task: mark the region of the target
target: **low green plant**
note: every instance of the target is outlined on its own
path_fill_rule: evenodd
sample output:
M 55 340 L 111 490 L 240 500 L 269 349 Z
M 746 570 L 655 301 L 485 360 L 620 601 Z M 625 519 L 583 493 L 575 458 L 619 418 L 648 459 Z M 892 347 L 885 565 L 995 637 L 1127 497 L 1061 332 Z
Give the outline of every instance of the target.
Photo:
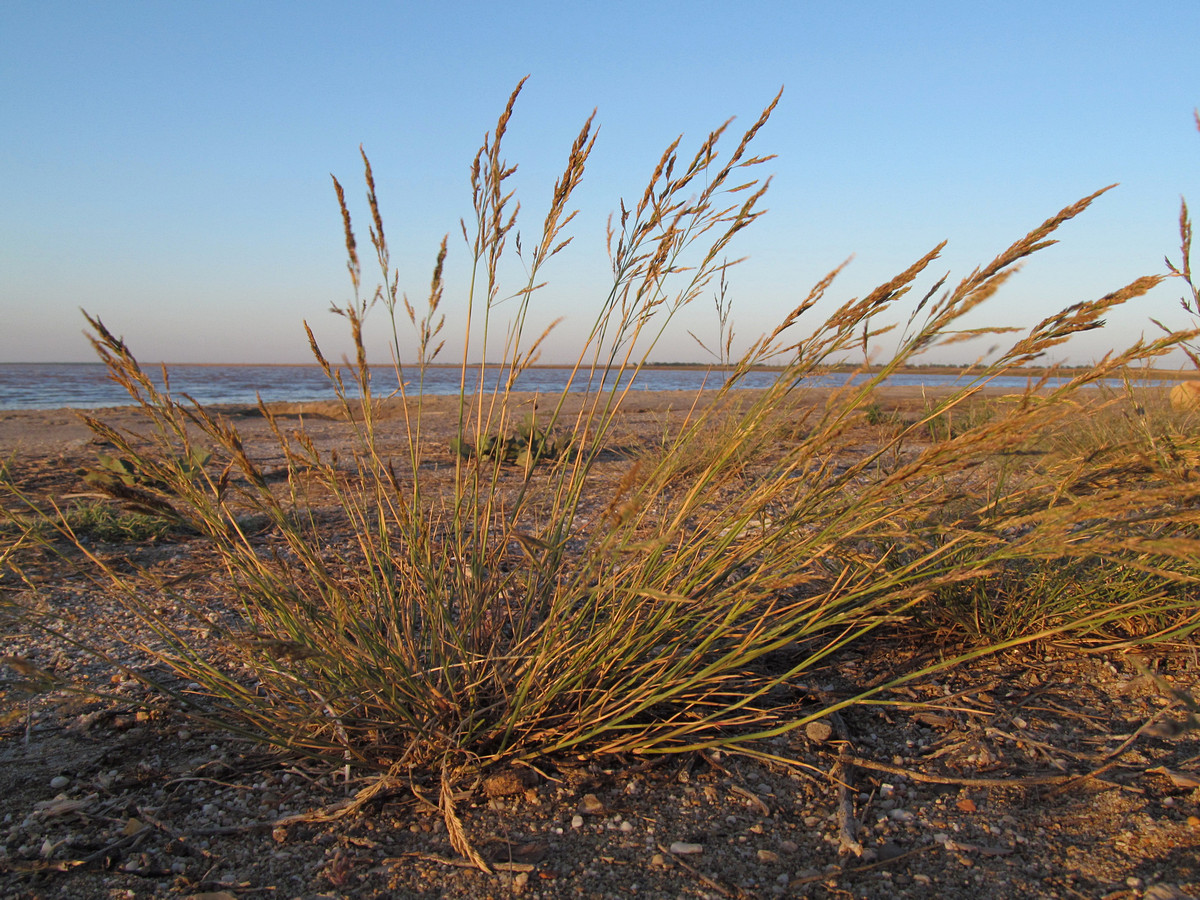
M 570 440 L 553 436 L 548 430 L 538 426 L 535 413 L 531 413 L 516 426 L 516 435 L 488 434 L 480 436 L 477 445 L 473 445 L 458 437 L 451 438 L 450 449 L 462 459 L 476 458 L 483 461 L 498 461 L 528 470 L 539 463 L 553 461 L 570 452 Z
M 1112 561 L 1101 558 L 1069 558 L 1041 560 L 1018 560 L 1005 565 L 985 579 L 975 580 L 940 592 L 936 600 L 923 607 L 916 616 L 920 628 L 951 633 L 955 642 L 984 647 L 1015 641 L 1031 634 L 1049 634 L 1060 640 L 1068 632 L 1074 640 L 1096 646 L 1120 647 L 1135 643 L 1149 643 L 1166 635 L 1183 635 L 1200 621 L 1200 611 L 1192 596 L 1195 589 L 1195 567 L 1178 567 L 1175 576 L 1140 569 L 1127 559 Z
M 90 487 L 143 515 L 162 518 L 180 524 L 184 523 L 186 517 L 175 507 L 169 484 L 179 480 L 194 481 L 203 475 L 204 467 L 211 459 L 211 451 L 192 446 L 184 457 L 149 460 L 135 453 L 119 456 L 103 453 L 98 454 L 98 467 L 84 470 L 82 479 Z M 99 424 L 89 419 L 89 423 L 95 427 Z M 170 477 L 164 477 L 169 470 Z
M 880 427 L 901 428 L 906 424 L 904 415 L 900 410 L 887 408 L 877 400 L 873 400 L 864 407 L 864 418 L 867 424 L 873 427 Z
M 99 501 L 81 501 L 67 508 L 63 513 L 66 526 L 79 538 L 108 543 L 138 543 L 160 539 L 169 533 L 172 523 L 161 515 L 140 513 L 121 509 L 110 503 Z
M 749 148 L 775 108 L 774 101 L 725 156 L 725 123 L 685 156 L 673 141 L 654 167 L 645 190 L 610 220 L 607 244 L 614 274 L 565 387 L 524 441 L 561 431 L 569 439 L 513 480 L 503 471 L 518 414 L 517 379 L 537 358 L 550 329 L 532 337 L 524 328 L 548 266 L 569 243 L 570 202 L 595 143 L 589 118 L 572 147 L 535 240 L 512 241 L 525 264 L 526 280 L 507 288 L 501 282 L 517 216 L 502 148 L 517 91 L 470 167 L 474 219 L 463 223 L 470 268 L 450 484 L 429 481 L 428 471 L 446 443 L 428 436 L 420 400 L 424 374 L 440 351 L 446 241 L 439 250 L 426 306 L 417 310 L 397 287 L 370 163 L 363 155 L 371 247 L 380 287 L 364 290 L 358 242 L 343 188 L 335 179 L 353 297 L 337 309 L 349 326 L 355 355 L 348 377 L 331 365 L 309 331 L 312 350 L 337 391 L 354 438 L 335 455 L 322 453 L 303 431 L 286 431 L 263 406 L 287 463 L 287 479 L 268 481 L 230 421 L 155 386 L 123 341 L 89 317 L 96 351 L 141 410 L 145 427 L 133 436 L 93 419 L 91 426 L 205 536 L 222 562 L 242 624 L 228 631 L 236 662 L 214 660 L 191 641 L 186 624 L 160 618 L 153 598 L 169 587 L 91 555 L 92 566 L 158 636 L 160 660 L 208 692 L 203 714 L 276 746 L 382 775 L 377 787 L 431 780 L 456 847 L 478 863 L 455 812 L 455 786 L 485 766 L 565 752 L 656 754 L 719 746 L 751 752 L 755 742 L 802 726 L 829 708 L 800 708 L 784 687 L 833 653 L 954 591 L 983 585 L 1010 566 L 1105 558 L 1111 566 L 1185 580 L 1194 566 L 1200 487 L 1149 480 L 1074 492 L 1032 465 L 1002 484 L 989 476 L 1000 460 L 1023 459 L 1071 419 L 1076 399 L 1123 368 L 1162 355 L 1194 333 L 1174 333 L 1115 352 L 1062 384 L 1035 386 L 988 418 L 968 413 L 989 381 L 1028 364 L 1159 282 L 1151 276 L 1042 320 L 917 421 L 891 431 L 864 452 L 853 432 L 883 381 L 930 349 L 959 338 L 958 321 L 998 291 L 1020 262 L 1103 192 L 1069 206 L 953 286 L 938 279 L 913 308 L 889 362 L 832 392 L 822 405 L 805 404 L 804 380 L 890 329 L 884 322 L 937 258 L 941 245 L 865 297 L 846 300 L 810 330 L 801 330 L 838 275 L 835 269 L 736 361 L 723 386 L 706 394 L 655 451 L 631 462 L 621 478 L 606 477 L 601 466 L 632 382 L 673 320 L 733 264 L 724 261 L 737 235 L 757 219 L 767 185 Z M 386 311 L 406 419 L 399 458 L 383 450 L 364 334 L 372 308 Z M 1121 609 L 1057 619 L 1008 643 L 1120 619 Z M 773 387 L 739 391 L 745 376 L 769 361 L 783 368 Z M 333 498 L 346 539 L 330 540 L 314 510 Z M 246 533 L 247 513 L 273 525 L 268 539 Z M 928 436 L 930 420 L 973 422 Z M 406 317 L 416 335 L 413 352 L 398 334 Z M 483 361 L 499 355 L 501 378 L 489 380 Z M 786 665 L 766 665 L 783 648 L 799 649 Z M 802 417 L 805 425 L 778 441 L 780 425 Z M 209 452 L 212 465 L 183 465 Z

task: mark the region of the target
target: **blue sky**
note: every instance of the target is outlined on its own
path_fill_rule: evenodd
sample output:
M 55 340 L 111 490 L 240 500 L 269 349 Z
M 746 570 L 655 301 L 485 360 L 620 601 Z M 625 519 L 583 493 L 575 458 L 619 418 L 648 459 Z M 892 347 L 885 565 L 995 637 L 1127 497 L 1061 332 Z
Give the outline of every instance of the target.
M 346 185 L 366 241 L 359 143 L 370 154 L 401 285 L 422 297 L 441 235 L 451 234 L 446 307 L 452 336 L 465 314 L 466 254 L 457 222 L 469 213 L 468 165 L 517 81 L 530 74 L 506 141 L 528 230 L 537 227 L 574 135 L 594 107 L 600 135 L 579 194 L 575 244 L 546 271 L 550 284 L 535 301 L 537 324 L 565 314 L 543 361 L 568 359 L 608 289 L 603 224 L 620 199 L 638 197 L 662 149 L 681 132 L 689 149 L 730 115 L 747 127 L 782 85 L 785 95 L 756 148 L 776 155 L 767 216 L 742 235 L 736 249 L 750 258 L 730 276 L 738 344 L 770 328 L 830 269 L 853 254 L 827 305 L 870 291 L 942 240 L 951 241 L 938 270 L 958 279 L 1067 204 L 1115 181 L 1122 184 L 1060 232 L 1061 243 L 1032 259 L 980 319 L 1026 327 L 1068 303 L 1098 297 L 1178 257 L 1177 218 L 1181 194 L 1200 204 L 1200 140 L 1191 117 L 1200 100 L 1200 3 L 1186 2 L 827 3 L 793 2 L 415 3 L 78 3 L 8 0 L 0 5 L 0 305 L 0 362 L 90 360 L 80 307 L 98 315 L 147 362 L 307 362 L 306 319 L 332 355 L 345 351 L 342 323 L 326 311 L 350 295 L 331 172 Z M 1150 315 L 1183 325 L 1179 284 L 1170 283 L 1062 353 L 1062 359 L 1086 361 L 1152 330 Z M 662 344 L 658 359 L 701 359 L 688 328 L 709 339 L 717 332 L 710 302 L 704 300 Z M 372 348 L 383 348 L 385 317 L 376 316 Z

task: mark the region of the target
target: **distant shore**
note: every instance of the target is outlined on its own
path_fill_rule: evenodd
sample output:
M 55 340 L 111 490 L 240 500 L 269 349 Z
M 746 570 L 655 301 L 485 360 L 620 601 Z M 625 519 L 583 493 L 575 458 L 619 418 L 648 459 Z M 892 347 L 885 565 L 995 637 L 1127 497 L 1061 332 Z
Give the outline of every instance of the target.
M 179 367 L 214 368 L 320 368 L 316 362 L 179 362 L 141 361 L 141 365 L 148 370 Z M 1186 364 L 1176 367 L 1152 367 L 1123 370 L 1133 380 L 1183 380 L 1200 379 L 1200 371 Z M 941 377 L 955 377 L 981 373 L 981 367 L 973 366 L 932 364 L 900 367 L 894 374 L 908 376 L 931 375 Z M 1091 365 L 1060 365 L 1056 366 L 1028 366 L 1007 371 L 1009 377 L 1069 377 L 1090 369 Z M 646 364 L 644 368 L 656 371 L 730 371 L 735 366 L 696 362 L 655 362 Z M 813 370 L 815 375 L 856 374 L 878 374 L 885 367 L 878 365 L 833 364 Z M 101 366 L 102 362 L 90 360 L 65 362 L 0 362 L 0 366 Z M 532 370 L 559 370 L 572 368 L 573 363 L 538 363 L 525 367 Z M 462 367 L 457 363 L 434 363 L 426 368 L 441 371 L 455 371 Z M 758 365 L 750 368 L 756 372 L 782 372 L 788 367 L 781 365 Z M 391 368 L 390 364 L 376 363 L 373 367 L 381 370 Z M 484 363 L 486 368 L 500 368 L 502 363 Z M 477 369 L 481 363 L 476 361 L 468 364 L 470 369 Z
M 83 452 L 94 438 L 82 415 L 93 416 L 118 429 L 136 429 L 145 423 L 139 407 L 127 405 L 82 410 L 73 408 L 0 410 L 0 459 L 11 454 L 45 456 Z M 698 400 L 693 390 L 632 391 L 624 402 L 620 420 L 635 429 L 653 423 L 652 430 L 660 427 L 667 419 L 686 416 L 694 405 L 716 397 L 716 391 L 704 391 Z M 421 406 L 424 430 L 452 435 L 459 399 L 452 395 L 428 395 L 406 401 L 396 398 L 377 401 L 377 416 L 385 431 L 397 433 L 404 428 L 406 404 L 410 412 Z M 332 444 L 344 439 L 345 414 L 338 400 L 272 401 L 265 406 L 280 419 L 304 420 L 320 441 Z M 886 385 L 875 389 L 872 396 L 879 405 L 887 410 L 918 411 L 954 389 L 946 386 Z M 213 404 L 206 408 L 232 420 L 249 446 L 267 450 L 273 443 L 269 425 L 254 404 Z M 513 408 L 518 417 L 536 406 L 541 416 L 548 416 L 558 395 L 514 394 Z M 796 408 L 820 406 L 837 387 L 811 387 L 795 393 Z M 589 394 L 567 394 L 559 417 L 563 427 L 576 416 Z M 1011 387 L 989 386 L 979 390 L 979 397 L 997 398 L 1021 393 Z M 747 398 L 758 391 L 743 391 Z M 1149 389 L 1165 393 L 1166 387 Z

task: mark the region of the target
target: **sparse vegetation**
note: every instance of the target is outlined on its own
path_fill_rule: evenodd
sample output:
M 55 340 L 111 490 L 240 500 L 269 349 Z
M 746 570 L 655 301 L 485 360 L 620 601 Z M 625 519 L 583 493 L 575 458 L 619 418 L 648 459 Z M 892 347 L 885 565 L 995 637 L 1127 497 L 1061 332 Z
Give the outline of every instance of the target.
M 535 414 L 531 413 L 518 424 L 514 435 L 486 434 L 480 437 L 477 447 L 459 438 L 451 439 L 450 449 L 460 457 L 469 460 L 475 457 L 482 461 L 498 461 L 528 470 L 540 462 L 551 462 L 570 451 L 570 440 L 560 440 L 546 430 L 538 426 Z
M 110 503 L 98 501 L 83 501 L 70 506 L 63 514 L 66 526 L 79 538 L 111 543 L 142 542 L 163 538 L 170 530 L 171 521 L 160 516 L 123 510 Z

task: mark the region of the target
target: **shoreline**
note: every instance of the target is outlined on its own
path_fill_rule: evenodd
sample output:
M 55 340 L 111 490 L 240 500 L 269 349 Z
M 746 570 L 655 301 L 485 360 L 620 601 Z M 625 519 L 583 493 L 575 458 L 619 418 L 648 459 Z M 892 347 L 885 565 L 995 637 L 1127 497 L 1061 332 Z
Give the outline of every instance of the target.
M 208 362 L 140 361 L 142 368 L 150 369 L 183 367 L 192 368 L 321 368 L 317 362 Z M 1150 367 L 1125 371 L 1133 380 L 1199 379 L 1200 371 L 1182 362 L 1178 367 Z M 1007 377 L 1051 377 L 1088 371 L 1093 366 L 1081 364 L 1076 365 L 1034 366 L 1014 368 Z M 897 369 L 896 375 L 912 376 L 924 374 L 942 376 L 964 376 L 980 370 L 975 366 L 930 364 Z M 734 369 L 736 365 L 699 362 L 646 363 L 642 368 L 657 371 L 726 371 Z M 830 364 L 819 368 L 815 374 L 851 374 L 855 373 L 878 374 L 884 367 L 880 365 Z M 105 366 L 101 360 L 82 361 L 0 361 L 0 367 L 71 366 Z M 574 368 L 574 363 L 535 363 L 524 367 L 531 370 L 560 370 Z M 461 368 L 460 363 L 430 363 L 426 368 L 444 371 L 455 371 Z M 765 372 L 781 372 L 787 370 L 785 365 L 756 365 L 750 371 Z M 488 362 L 482 364 L 485 368 L 502 368 L 504 363 Z M 373 364 L 372 368 L 389 369 L 391 364 Z M 471 370 L 481 365 L 478 360 L 467 364 Z M 349 362 L 338 362 L 338 367 L 353 367 Z
M 49 409 L 0 409 L 0 458 L 15 455 L 56 455 L 84 451 L 94 438 L 83 417 L 94 417 L 120 429 L 135 428 L 145 422 L 139 406 L 125 405 L 93 408 L 62 407 Z M 687 390 L 631 391 L 623 401 L 621 416 L 634 424 L 641 420 L 684 415 L 697 403 L 703 405 L 706 399 L 715 399 L 716 392 Z M 422 398 L 378 400 L 377 413 L 388 431 L 395 433 L 404 428 L 404 406 L 411 410 L 421 407 L 427 423 L 435 428 L 447 428 L 459 401 L 456 395 L 428 395 Z M 347 424 L 339 400 L 313 400 L 309 401 L 270 401 L 265 404 L 275 417 L 300 420 L 316 428 L 323 440 L 331 443 L 337 440 L 338 426 Z M 947 386 L 884 385 L 873 390 L 874 401 L 888 410 L 918 411 L 955 389 Z M 255 444 L 271 439 L 269 425 L 255 404 L 209 404 L 205 408 L 232 421 L 247 440 Z M 548 415 L 558 394 L 518 393 L 513 395 L 513 409 L 519 414 L 536 407 L 541 415 Z M 798 409 L 823 404 L 838 387 L 811 387 L 797 392 L 794 403 Z M 567 394 L 560 414 L 565 420 L 577 415 L 587 394 Z M 991 400 L 1022 393 L 1017 389 L 987 385 L 979 389 L 976 396 Z M 756 389 L 745 389 L 736 393 L 746 395 L 757 393 Z M 1153 386 L 1145 389 L 1165 392 L 1166 388 Z

